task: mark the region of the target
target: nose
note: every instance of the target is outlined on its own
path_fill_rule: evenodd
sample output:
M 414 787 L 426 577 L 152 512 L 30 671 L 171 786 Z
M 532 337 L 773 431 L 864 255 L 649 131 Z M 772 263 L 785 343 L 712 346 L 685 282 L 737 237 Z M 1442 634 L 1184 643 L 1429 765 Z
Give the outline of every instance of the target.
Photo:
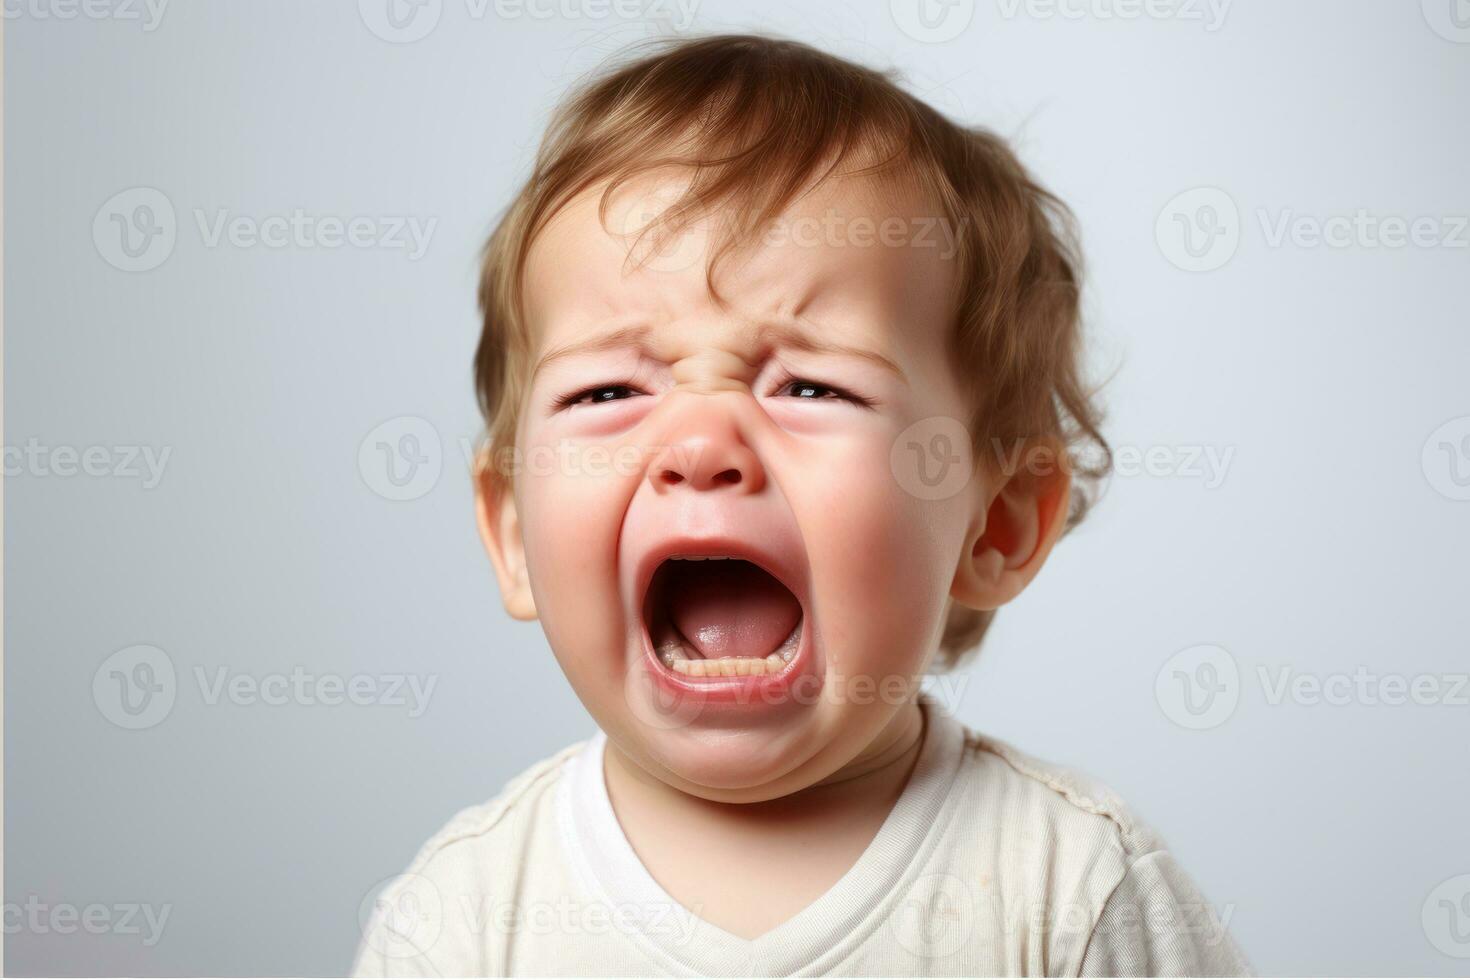
M 671 436 L 655 455 L 646 475 L 655 492 L 666 493 L 679 486 L 698 491 L 722 490 L 742 494 L 752 494 L 761 490 L 765 482 L 764 469 L 755 453 L 747 445 L 731 412 L 710 405 L 690 407 L 672 431 Z

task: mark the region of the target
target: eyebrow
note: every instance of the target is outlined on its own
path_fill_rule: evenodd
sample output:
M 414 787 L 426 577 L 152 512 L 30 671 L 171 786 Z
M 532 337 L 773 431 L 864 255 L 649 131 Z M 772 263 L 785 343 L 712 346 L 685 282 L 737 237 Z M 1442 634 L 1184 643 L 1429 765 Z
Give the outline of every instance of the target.
M 642 353 L 649 352 L 648 337 L 650 330 L 646 325 L 635 325 L 610 331 L 592 339 L 564 344 L 548 350 L 539 357 L 531 374 L 532 379 L 545 367 L 556 360 L 575 355 L 600 352 L 631 347 Z
M 801 330 L 791 326 L 775 324 L 762 324 L 757 331 L 757 339 L 777 347 L 786 347 L 807 352 L 852 357 L 868 361 L 894 374 L 901 380 L 907 380 L 903 371 L 896 362 L 878 351 L 866 348 L 820 340 Z M 820 324 L 812 325 L 820 328 Z
M 868 361 L 906 381 L 906 376 L 897 363 L 880 352 L 866 348 L 820 340 L 789 324 L 763 323 L 754 329 L 754 340 L 758 346 L 782 347 L 806 352 L 852 357 Z M 614 329 L 592 339 L 560 345 L 545 352 L 538 359 L 532 371 L 532 379 L 551 362 L 571 356 L 631 348 L 643 355 L 652 354 L 649 341 L 650 328 L 644 324 Z

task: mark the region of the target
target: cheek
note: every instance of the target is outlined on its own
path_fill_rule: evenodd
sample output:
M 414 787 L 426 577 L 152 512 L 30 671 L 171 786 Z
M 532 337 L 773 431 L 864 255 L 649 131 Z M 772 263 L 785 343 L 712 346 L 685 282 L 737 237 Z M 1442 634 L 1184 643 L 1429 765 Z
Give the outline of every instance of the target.
M 890 437 L 845 447 L 838 456 L 803 463 L 802 527 L 812 567 L 818 619 L 832 667 L 849 674 L 909 673 L 916 669 L 936 637 L 962 544 L 965 525 L 962 497 L 938 501 L 923 500 L 905 491 L 894 477 L 889 462 Z
M 518 457 L 517 490 L 529 574 L 542 624 L 565 667 L 571 667 L 586 651 L 605 649 L 608 626 L 622 620 L 617 587 L 617 536 L 631 483 L 636 482 L 636 468 L 615 445 L 552 438 L 528 432 Z

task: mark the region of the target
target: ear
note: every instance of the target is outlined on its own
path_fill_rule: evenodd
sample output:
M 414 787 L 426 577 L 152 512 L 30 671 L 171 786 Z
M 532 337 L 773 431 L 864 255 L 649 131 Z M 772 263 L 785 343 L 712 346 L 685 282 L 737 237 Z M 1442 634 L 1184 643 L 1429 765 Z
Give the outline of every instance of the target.
M 970 528 L 951 590 L 952 597 L 962 605 L 979 610 L 993 610 L 1017 597 L 1039 571 L 1065 527 L 1070 504 L 1072 478 L 1066 459 L 1058 444 L 1048 442 L 1027 446 L 1024 464 L 1010 474 L 1000 473 L 990 479 L 973 481 L 978 486 L 975 516 Z
M 521 529 L 512 489 L 507 478 L 495 472 L 485 455 L 477 468 L 475 480 L 477 523 L 483 544 L 494 568 L 506 610 L 512 618 L 525 621 L 537 619 L 537 615 L 528 575 Z

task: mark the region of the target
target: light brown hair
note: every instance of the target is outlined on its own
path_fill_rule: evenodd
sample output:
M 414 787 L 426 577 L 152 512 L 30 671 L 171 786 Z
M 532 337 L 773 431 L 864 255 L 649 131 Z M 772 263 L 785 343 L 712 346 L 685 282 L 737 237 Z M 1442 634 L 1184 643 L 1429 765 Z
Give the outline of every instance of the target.
M 838 171 L 911 182 L 932 201 L 956 237 L 960 287 L 951 337 L 958 379 L 967 390 L 975 458 L 984 464 L 1004 448 L 1047 442 L 1063 447 L 1074 485 L 1067 529 L 1081 521 L 1111 463 L 1092 389 L 1085 384 L 1079 303 L 1080 259 L 1070 212 L 1034 181 L 1002 139 L 983 129 L 958 125 L 897 86 L 894 74 L 878 72 L 796 42 L 746 35 L 724 35 L 671 42 L 584 83 L 559 107 L 543 140 L 531 175 L 500 220 L 485 248 L 479 294 L 484 326 L 475 361 L 475 386 L 487 427 L 489 460 L 512 445 L 535 343 L 522 303 L 522 278 L 532 242 L 550 219 L 578 193 L 605 183 L 602 214 L 619 185 L 654 170 L 678 166 L 691 176 L 687 191 L 655 223 L 660 234 L 674 233 L 700 216 L 721 215 L 723 232 L 710 254 L 707 278 L 713 292 L 714 270 L 720 260 L 772 224 L 803 191 Z M 941 643 L 942 662 L 951 667 L 979 643 L 994 614 L 951 604 Z M 1084 465 L 1076 453 L 1085 444 L 1097 450 Z

